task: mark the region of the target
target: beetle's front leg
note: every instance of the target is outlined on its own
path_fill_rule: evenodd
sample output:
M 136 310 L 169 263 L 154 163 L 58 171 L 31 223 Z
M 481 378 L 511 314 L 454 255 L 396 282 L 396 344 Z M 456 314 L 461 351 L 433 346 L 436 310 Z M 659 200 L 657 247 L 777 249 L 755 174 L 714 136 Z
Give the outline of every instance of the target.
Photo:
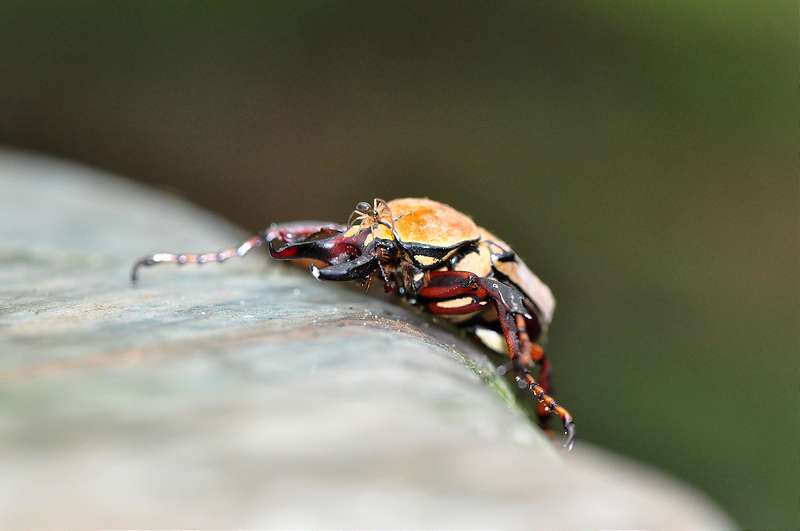
M 492 303 L 496 309 L 509 351 L 512 369 L 517 380 L 524 381 L 526 385 L 535 395 L 539 403 L 539 416 L 542 421 L 552 412 L 558 415 L 564 427 L 565 433 L 564 449 L 570 450 L 575 440 L 575 429 L 571 415 L 549 395 L 549 364 L 541 347 L 533 342 L 528 334 L 527 320 L 534 319 L 523 303 L 523 297 L 513 288 L 494 279 L 480 277 L 467 271 L 436 271 L 428 274 L 419 290 L 420 297 L 428 300 L 428 310 L 438 314 L 466 314 L 486 309 L 487 304 Z M 538 383 L 529 372 L 529 366 L 535 363 L 540 365 L 542 384 Z
M 313 264 L 310 265 L 310 272 L 316 279 L 321 280 L 368 282 L 375 271 L 379 266 L 378 257 L 365 254 L 360 257 L 350 261 L 339 264 L 328 266 L 320 269 Z
M 139 269 L 144 266 L 151 266 L 162 263 L 173 263 L 178 264 L 195 263 L 202 264 L 210 262 L 222 262 L 234 256 L 243 257 L 251 250 L 273 240 L 279 240 L 285 243 L 301 241 L 316 237 L 328 237 L 345 231 L 347 227 L 333 223 L 317 222 L 300 222 L 296 223 L 274 224 L 267 229 L 252 237 L 235 247 L 230 248 L 215 252 L 199 253 L 156 253 L 141 259 L 134 264 L 131 271 L 131 283 L 137 284 Z
M 330 237 L 319 238 L 313 237 L 277 248 L 272 241 L 269 245 L 269 250 L 272 257 L 278 260 L 313 260 L 327 264 L 327 267 L 320 268 L 312 262 L 309 267 L 312 275 L 319 280 L 327 280 L 369 282 L 374 272 L 380 268 L 381 252 L 374 242 L 364 247 L 363 240 L 369 232 L 363 231 L 349 237 L 342 234 L 337 234 Z
M 186 253 L 182 254 L 168 253 L 156 253 L 141 259 L 134 264 L 131 271 L 131 280 L 132 284 L 136 284 L 138 280 L 138 273 L 140 268 L 144 266 L 152 266 L 161 263 L 175 263 L 181 265 L 188 263 L 194 263 L 203 264 L 209 262 L 221 262 L 235 256 L 242 257 L 252 249 L 261 246 L 267 241 L 265 231 L 250 238 L 238 246 L 222 250 L 222 251 L 197 254 Z

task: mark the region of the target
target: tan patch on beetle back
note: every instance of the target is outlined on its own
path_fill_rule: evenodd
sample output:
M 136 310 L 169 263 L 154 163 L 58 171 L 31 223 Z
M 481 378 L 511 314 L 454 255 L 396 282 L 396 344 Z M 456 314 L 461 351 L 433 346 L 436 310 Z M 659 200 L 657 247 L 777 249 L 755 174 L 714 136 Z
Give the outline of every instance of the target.
M 443 247 L 451 247 L 467 241 L 477 240 L 480 236 L 480 232 L 477 226 L 469 217 L 447 205 L 427 199 L 413 198 L 394 199 L 387 204 L 395 221 L 396 230 L 403 242 L 412 242 Z
M 549 287 L 540 280 L 518 256 L 516 261 L 508 262 L 495 261 L 493 265 L 521 288 L 525 295 L 531 299 L 540 309 L 546 326 L 551 322 L 555 306 L 555 300 Z M 485 229 L 481 229 L 482 235 L 481 248 L 488 244 L 489 247 L 496 246 L 493 251 L 504 250 L 511 250 L 510 246 Z
M 458 270 L 467 271 L 475 274 L 481 277 L 487 277 L 491 272 L 491 252 L 486 241 L 481 240 L 478 244 L 477 251 L 464 255 L 458 262 L 456 266 Z

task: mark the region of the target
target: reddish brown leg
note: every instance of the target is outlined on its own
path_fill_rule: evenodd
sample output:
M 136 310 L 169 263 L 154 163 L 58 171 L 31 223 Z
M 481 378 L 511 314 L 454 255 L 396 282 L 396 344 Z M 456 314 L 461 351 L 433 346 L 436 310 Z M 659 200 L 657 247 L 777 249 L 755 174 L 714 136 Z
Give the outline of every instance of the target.
M 527 327 L 524 316 L 517 314 L 515 319 L 517 330 L 521 330 L 520 334 L 520 352 L 530 352 L 530 359 L 526 364 L 523 356 L 522 360 L 526 367 L 533 365 L 539 366 L 538 383 L 526 372 L 522 379 L 531 390 L 538 396 L 543 392 L 545 396 L 549 398 L 551 393 L 550 372 L 550 363 L 540 345 L 531 341 L 526 329 Z M 537 416 L 542 427 L 545 431 L 552 435 L 553 431 L 549 428 L 550 412 L 560 407 L 554 402 L 550 403 L 546 400 L 539 400 L 537 407 Z M 560 413 L 559 418 L 563 418 Z
M 494 279 L 481 277 L 465 271 L 439 271 L 429 273 L 418 293 L 424 299 L 428 299 L 428 307 L 432 312 L 440 314 L 464 314 L 482 310 L 491 302 L 496 309 L 510 354 L 512 369 L 517 380 L 522 381 L 535 395 L 539 403 L 537 413 L 540 420 L 544 420 L 552 413 L 558 415 L 564 427 L 565 433 L 564 449 L 571 450 L 575 437 L 575 430 L 572 416 L 549 395 L 549 378 L 550 366 L 541 347 L 532 341 L 528 333 L 528 320 L 536 319 L 523 304 L 524 297 L 511 287 Z M 542 368 L 541 373 L 543 385 L 536 381 L 530 373 L 528 368 L 534 364 L 539 364 Z M 546 421 L 541 424 L 547 429 Z

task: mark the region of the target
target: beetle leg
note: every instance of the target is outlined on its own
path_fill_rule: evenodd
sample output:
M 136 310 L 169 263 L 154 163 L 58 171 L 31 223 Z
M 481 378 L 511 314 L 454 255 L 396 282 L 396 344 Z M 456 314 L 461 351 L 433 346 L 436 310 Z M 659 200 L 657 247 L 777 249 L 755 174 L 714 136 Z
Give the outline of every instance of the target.
M 527 330 L 527 321 L 534 318 L 524 305 L 522 295 L 511 287 L 494 279 L 480 277 L 468 271 L 433 271 L 427 275 L 419 292 L 420 297 L 428 300 L 428 309 L 434 313 L 443 314 L 467 314 L 485 309 L 487 303 L 494 303 L 511 358 L 511 367 L 517 380 L 522 381 L 535 395 L 539 403 L 538 414 L 542 421 L 551 413 L 558 415 L 563 425 L 565 432 L 564 448 L 571 449 L 575 439 L 575 430 L 572 418 L 566 409 L 558 405 L 548 392 L 550 367 L 542 348 L 531 340 Z M 534 364 L 541 366 L 542 385 L 530 375 L 529 366 Z M 546 420 L 542 426 L 546 429 Z
M 378 257 L 370 254 L 365 254 L 357 258 L 343 263 L 320 268 L 316 267 L 313 263 L 309 266 L 312 275 L 319 280 L 353 281 L 366 282 L 370 279 L 373 273 L 379 266 Z
M 335 229 L 323 229 L 302 239 L 277 238 L 269 242 L 269 252 L 273 259 L 280 260 L 314 260 L 322 262 L 331 266 L 340 265 L 344 268 L 348 265 L 357 268 L 364 264 L 359 259 L 363 256 L 368 256 L 370 261 L 376 253 L 364 250 L 363 243 L 366 233 L 360 233 L 353 237 L 345 237 L 342 231 Z M 312 272 L 316 278 L 320 278 L 315 271 L 321 271 L 312 267 Z M 280 247 L 276 246 L 276 242 L 286 244 Z M 335 276 L 337 270 L 332 270 L 330 274 Z M 341 278 L 341 280 L 348 280 L 352 278 Z M 340 278 L 329 278 L 332 280 Z
M 215 252 L 193 254 L 157 253 L 143 258 L 135 263 L 131 271 L 131 283 L 137 284 L 139 269 L 144 266 L 150 266 L 162 263 L 175 263 L 180 265 L 188 263 L 195 263 L 202 264 L 210 262 L 222 262 L 234 256 L 243 257 L 251 250 L 275 239 L 288 243 L 296 241 L 303 241 L 317 235 L 325 236 L 339 234 L 347 228 L 333 223 L 317 222 L 302 222 L 300 223 L 272 224 L 269 228 L 250 238 L 238 246 Z
M 252 249 L 263 245 L 266 241 L 267 232 L 263 232 L 252 237 L 236 247 L 229 248 L 218 252 L 214 252 L 198 254 L 187 254 L 157 253 L 143 258 L 135 263 L 131 271 L 131 283 L 136 284 L 138 280 L 138 272 L 141 267 L 155 265 L 161 263 L 175 263 L 180 265 L 188 263 L 194 263 L 203 264 L 209 262 L 222 262 L 234 256 L 242 257 Z
M 551 387 L 550 380 L 550 362 L 546 357 L 544 351 L 540 345 L 531 341 L 526 329 L 525 318 L 521 315 L 517 315 L 515 319 L 517 328 L 520 332 L 521 341 L 528 344 L 520 347 L 522 351 L 530 351 L 529 360 L 525 366 L 526 368 L 532 364 L 540 366 L 538 378 L 539 384 L 527 373 L 521 378 L 517 376 L 517 380 L 523 379 L 528 387 L 538 395 L 542 392 L 549 396 Z M 540 400 L 537 406 L 537 416 L 543 429 L 549 433 L 553 433 L 549 426 L 549 416 L 550 410 L 560 406 L 556 404 Z M 511 369 L 517 373 L 512 359 Z M 531 386 L 538 385 L 538 390 Z

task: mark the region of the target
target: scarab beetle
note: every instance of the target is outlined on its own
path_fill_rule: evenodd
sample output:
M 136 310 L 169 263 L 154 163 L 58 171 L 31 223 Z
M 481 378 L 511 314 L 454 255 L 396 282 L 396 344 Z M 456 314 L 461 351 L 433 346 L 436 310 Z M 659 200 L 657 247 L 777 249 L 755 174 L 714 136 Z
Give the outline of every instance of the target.
M 471 218 L 447 205 L 429 199 L 405 198 L 386 202 L 376 198 L 372 204 L 359 202 L 346 224 L 307 222 L 275 224 L 236 247 L 212 253 L 196 254 L 156 253 L 134 263 L 131 275 L 132 282 L 137 282 L 139 267 L 162 263 L 221 262 L 233 256 L 241 257 L 255 247 L 268 244 L 270 256 L 278 260 L 313 260 L 326 265 L 320 268 L 312 262 L 310 273 L 319 280 L 355 281 L 369 286 L 374 276 L 383 282 L 385 291 L 402 297 L 412 304 L 449 319 L 489 346 L 487 333 L 504 339 L 514 377 L 534 393 L 539 403 L 537 413 L 542 427 L 547 430 L 549 416 L 554 413 L 561 419 L 565 433 L 564 448 L 570 450 L 576 437 L 572 416 L 550 396 L 550 364 L 542 348 L 536 341 L 542 337 L 552 318 L 555 302 L 550 290 L 519 258 L 507 244 L 473 222 Z M 538 381 L 531 375 L 530 368 L 538 368 Z

